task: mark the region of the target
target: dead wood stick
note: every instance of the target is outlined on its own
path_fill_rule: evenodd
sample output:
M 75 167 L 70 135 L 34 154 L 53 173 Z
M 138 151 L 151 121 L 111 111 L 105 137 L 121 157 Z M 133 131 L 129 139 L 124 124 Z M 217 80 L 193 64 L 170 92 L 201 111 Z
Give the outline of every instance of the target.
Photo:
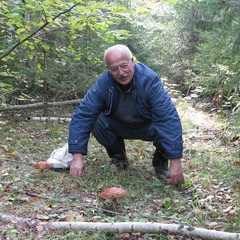
M 46 107 L 66 106 L 64 105 L 79 104 L 82 100 L 83 99 L 78 99 L 76 100 L 71 100 L 59 102 L 42 102 L 30 104 L 22 105 L 17 105 L 5 107 L 1 109 L 0 110 L 1 111 L 21 110 L 26 109 L 39 108 L 48 106 Z
M 37 219 L 23 218 L 1 214 L 0 215 L 0 221 L 4 223 L 8 223 L 10 222 L 21 225 L 24 223 L 30 227 L 43 226 L 48 229 L 55 230 L 63 229 L 68 230 L 91 231 L 101 231 L 121 233 L 124 232 L 130 232 L 153 233 L 160 233 L 176 235 L 184 236 L 189 237 L 198 237 L 207 240 L 240 240 L 240 233 L 233 233 L 206 229 L 187 226 L 186 225 L 170 224 L 165 224 L 149 222 L 126 222 L 112 223 L 90 222 L 42 222 Z
M 49 122 L 47 121 L 52 122 L 70 122 L 71 120 L 71 118 L 55 117 L 29 117 L 29 120 L 36 121 L 40 121 Z

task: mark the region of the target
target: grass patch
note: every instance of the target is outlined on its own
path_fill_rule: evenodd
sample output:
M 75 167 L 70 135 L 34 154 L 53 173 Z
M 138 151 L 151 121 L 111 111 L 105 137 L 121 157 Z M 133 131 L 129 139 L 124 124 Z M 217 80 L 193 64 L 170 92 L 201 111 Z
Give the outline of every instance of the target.
M 130 168 L 126 171 L 118 172 L 114 166 L 110 167 L 106 165 L 110 160 L 104 148 L 91 136 L 89 144 L 89 153 L 86 158 L 87 164 L 85 175 L 81 178 L 74 178 L 69 175 L 68 170 L 50 170 L 40 171 L 34 168 L 34 164 L 48 158 L 53 150 L 67 143 L 68 129 L 68 124 L 45 122 L 9 122 L 1 125 L 0 168 L 1 177 L 0 190 L 0 207 L 2 213 L 22 217 L 36 218 L 45 221 L 125 222 L 132 221 L 186 224 L 193 226 L 232 232 L 239 232 L 240 226 L 240 217 L 239 206 L 240 202 L 239 191 L 240 187 L 239 176 L 239 160 L 236 154 L 236 146 L 224 137 L 226 132 L 221 128 L 221 124 L 214 117 L 195 110 L 185 103 L 179 104 L 177 106 L 182 117 L 185 145 L 183 163 L 186 182 L 179 188 L 175 188 L 166 181 L 156 178 L 151 162 L 154 149 L 152 143 L 133 140 L 125 141 L 130 164 Z M 20 239 L 115 239 L 118 234 L 98 232 L 58 231 L 42 232 L 36 232 L 33 228 L 23 229 L 18 229 L 10 225 L 1 224 L 0 229 L 1 238 Z M 117 212 L 111 210 L 111 201 L 99 199 L 98 195 L 101 190 L 112 186 L 124 188 L 128 191 L 128 195 L 118 201 Z M 144 239 L 179 239 L 170 235 L 146 234 L 138 235 Z

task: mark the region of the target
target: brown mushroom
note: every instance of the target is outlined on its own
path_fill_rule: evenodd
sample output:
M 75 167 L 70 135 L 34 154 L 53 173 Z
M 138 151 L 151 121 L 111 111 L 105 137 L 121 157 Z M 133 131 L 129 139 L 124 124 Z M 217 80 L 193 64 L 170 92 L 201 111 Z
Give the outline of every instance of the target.
M 40 170 L 52 168 L 52 165 L 49 163 L 45 161 L 41 161 L 37 163 L 36 163 L 35 167 L 38 169 L 42 169 Z
M 112 199 L 113 201 L 113 207 L 116 212 L 116 208 L 117 200 L 119 198 L 125 197 L 127 195 L 127 191 L 123 189 L 115 187 L 110 187 L 112 188 L 108 188 L 100 193 L 99 195 L 101 198 L 108 199 Z

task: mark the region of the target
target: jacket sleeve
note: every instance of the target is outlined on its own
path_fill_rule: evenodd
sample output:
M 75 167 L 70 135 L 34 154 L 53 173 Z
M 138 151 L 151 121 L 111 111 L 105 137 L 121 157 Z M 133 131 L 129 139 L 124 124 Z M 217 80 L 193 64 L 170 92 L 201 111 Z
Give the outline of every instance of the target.
M 159 135 L 159 143 L 164 150 L 166 157 L 170 159 L 178 158 L 182 157 L 183 146 L 182 133 L 182 127 L 179 115 L 167 91 L 164 87 L 160 78 L 156 73 L 151 73 L 151 76 L 147 84 L 145 89 L 152 114 L 152 119 L 156 130 Z
M 83 100 L 79 105 L 75 111 L 72 117 L 69 127 L 69 140 L 68 138 L 69 152 L 72 153 L 81 153 L 85 155 L 87 154 L 87 148 L 90 135 L 93 125 L 104 106 L 105 100 L 103 92 L 103 87 L 102 89 L 101 84 L 103 77 L 98 80 L 86 94 L 83 99 Z

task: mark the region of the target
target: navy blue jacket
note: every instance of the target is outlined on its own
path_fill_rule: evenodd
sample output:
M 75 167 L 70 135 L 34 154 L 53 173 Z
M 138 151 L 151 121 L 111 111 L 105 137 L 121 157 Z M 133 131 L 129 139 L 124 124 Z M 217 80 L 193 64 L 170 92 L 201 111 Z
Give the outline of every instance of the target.
M 136 105 L 139 112 L 146 118 L 150 119 L 154 124 L 161 139 L 161 144 L 165 150 L 165 154 L 169 159 L 180 158 L 182 157 L 182 151 L 183 147 L 181 122 L 175 107 L 162 83 L 158 74 L 146 66 L 140 63 L 135 63 L 135 66 L 133 78 L 133 86 L 134 96 L 136 100 Z M 87 93 L 73 115 L 70 125 L 69 132 L 69 153 L 81 153 L 85 155 L 87 154 L 87 147 L 91 131 L 94 123 L 100 112 L 104 112 L 104 114 L 109 115 L 117 109 L 119 102 L 119 91 L 116 85 L 116 82 L 109 73 L 109 71 L 105 71 Z

